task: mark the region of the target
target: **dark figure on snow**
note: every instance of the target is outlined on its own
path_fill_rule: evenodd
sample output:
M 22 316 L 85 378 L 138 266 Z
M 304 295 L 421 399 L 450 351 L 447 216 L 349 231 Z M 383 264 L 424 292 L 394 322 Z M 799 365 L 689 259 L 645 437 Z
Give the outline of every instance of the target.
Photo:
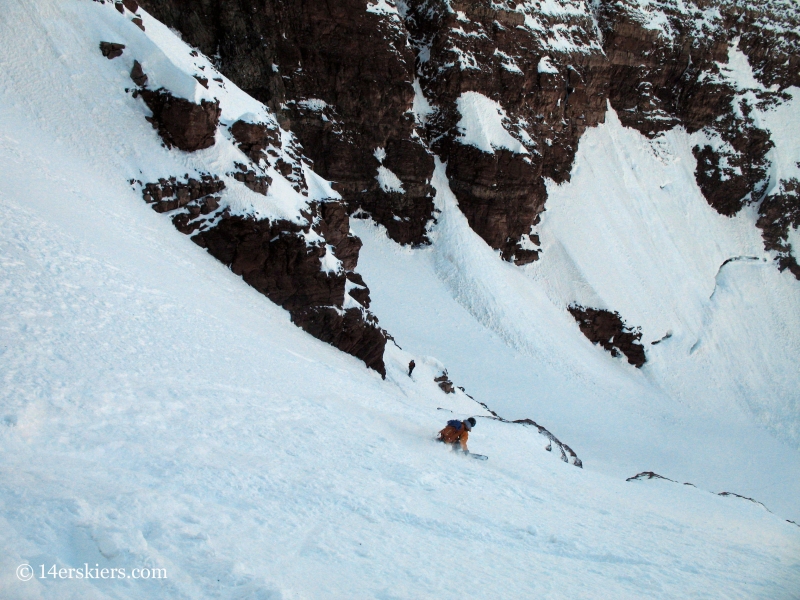
M 467 443 L 469 432 L 476 424 L 475 418 L 471 417 L 465 421 L 453 420 L 448 421 L 447 426 L 438 433 L 438 440 L 451 445 L 454 451 L 460 448 L 465 454 L 469 454 Z
M 410 377 L 416 365 L 414 360 L 411 360 L 408 367 L 408 373 L 409 377 Z

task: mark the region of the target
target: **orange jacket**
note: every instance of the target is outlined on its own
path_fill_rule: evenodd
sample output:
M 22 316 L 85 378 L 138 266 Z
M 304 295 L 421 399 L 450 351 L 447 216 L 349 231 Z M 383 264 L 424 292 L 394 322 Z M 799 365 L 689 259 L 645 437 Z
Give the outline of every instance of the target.
M 464 452 L 468 452 L 467 443 L 469 433 L 465 426 L 462 423 L 459 429 L 448 425 L 439 432 L 439 439 L 444 442 L 451 444 L 460 443 L 461 448 Z

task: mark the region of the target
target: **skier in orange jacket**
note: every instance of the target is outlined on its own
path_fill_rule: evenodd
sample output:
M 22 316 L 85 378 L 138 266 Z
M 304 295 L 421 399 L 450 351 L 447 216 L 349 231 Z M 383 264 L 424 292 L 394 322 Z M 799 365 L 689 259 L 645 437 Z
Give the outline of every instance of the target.
M 448 421 L 447 426 L 438 433 L 438 440 L 447 444 L 451 444 L 454 451 L 460 447 L 465 454 L 469 454 L 467 443 L 469 432 L 476 425 L 476 421 L 472 416 L 466 420 L 462 421 L 454 420 Z

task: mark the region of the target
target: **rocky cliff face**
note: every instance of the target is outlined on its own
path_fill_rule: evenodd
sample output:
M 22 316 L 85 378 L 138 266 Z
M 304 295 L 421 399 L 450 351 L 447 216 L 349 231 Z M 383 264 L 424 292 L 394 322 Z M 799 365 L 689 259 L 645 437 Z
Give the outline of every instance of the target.
M 246 120 L 257 116 L 250 113 L 232 123 L 221 124 L 220 99 L 195 101 L 174 95 L 169 89 L 148 87 L 149 77 L 136 59 L 130 77 L 137 87 L 131 91 L 134 98 L 141 98 L 153 116 L 147 117 L 168 149 L 192 153 L 213 147 L 221 139 L 227 147 L 212 163 L 219 172 L 163 178 L 153 182 L 130 181 L 132 185 L 141 185 L 143 199 L 157 212 L 169 215 L 175 227 L 243 278 L 245 282 L 290 312 L 293 321 L 309 333 L 364 361 L 366 365 L 385 376 L 383 354 L 387 336 L 369 310 L 369 291 L 362 277 L 355 272 L 361 241 L 350 233 L 348 210 L 333 190 L 309 193 L 309 180 L 318 188 L 321 182 L 312 172 L 310 163 L 293 135 L 283 133 L 271 116 L 263 122 Z M 240 186 L 267 198 L 273 184 L 285 186 L 276 194 L 285 202 L 293 198 L 296 206 L 287 210 L 288 218 L 265 217 L 254 202 L 245 195 L 237 204 L 221 195 L 230 186 Z M 122 55 L 124 45 L 103 43 L 99 50 L 111 60 Z M 208 91 L 208 77 L 194 74 L 195 80 Z M 233 169 L 226 173 L 224 165 L 231 162 L 231 156 L 244 157 L 233 161 Z M 122 12 L 134 9 L 122 4 Z
M 182 32 L 184 39 L 209 56 L 218 55 L 221 70 L 242 88 L 276 112 L 283 127 L 295 132 L 318 174 L 336 183 L 351 213 L 361 208 L 387 227 L 391 237 L 402 243 L 418 244 L 426 241 L 425 226 L 433 216 L 432 190 L 429 185 L 434 160 L 417 130 L 411 108 L 414 97 L 413 87 L 415 55 L 399 17 L 372 10 L 361 0 L 349 0 L 333 3 L 305 2 L 282 2 L 153 0 L 142 5 L 164 22 Z M 392 175 L 377 179 L 383 168 Z M 397 178 L 403 185 L 391 185 Z
M 369 366 L 385 376 L 383 356 L 386 337 L 374 317 L 366 309 L 369 303 L 369 293 L 360 276 L 354 273 L 360 241 L 349 233 L 349 222 L 343 206 L 337 203 L 313 204 L 305 223 L 300 224 L 284 220 L 258 220 L 223 214 L 216 225 L 200 231 L 192 239 L 239 275 L 250 285 L 290 312 L 295 323 L 316 337 L 363 360 Z M 326 243 L 306 244 L 306 236 L 317 234 Z M 320 264 L 332 257 L 341 264 L 320 270 Z M 348 294 L 348 287 L 358 289 L 362 294 Z
M 344 206 L 339 202 L 312 203 L 300 222 L 232 215 L 229 208 L 221 208 L 217 194 L 226 186 L 216 178 L 208 175 L 200 181 L 193 179 L 183 182 L 173 179 L 144 185 L 144 199 L 158 212 L 170 214 L 175 227 L 226 265 L 251 286 L 290 312 L 293 322 L 316 337 L 363 360 L 366 365 L 385 375 L 383 352 L 387 339 L 377 320 L 369 311 L 369 291 L 360 275 L 355 272 L 361 241 L 349 233 L 349 220 Z
M 434 153 L 446 162 L 448 180 L 471 227 L 506 260 L 522 265 L 538 259 L 540 250 L 536 227 L 548 201 L 545 180 L 568 181 L 579 140 L 586 128 L 602 123 L 609 105 L 624 124 L 652 137 L 678 125 L 695 135 L 696 181 L 711 206 L 723 215 L 734 215 L 747 203 L 760 203 L 765 246 L 774 251 L 780 266 L 798 275 L 785 230 L 796 222 L 797 198 L 790 184 L 769 180 L 771 138 L 752 116 L 755 108 L 785 101 L 784 88 L 799 84 L 800 43 L 797 6 L 789 0 L 699 0 L 676 3 L 669 0 L 514 2 L 439 0 L 344 0 L 335 4 L 289 0 L 143 0 L 142 6 L 215 61 L 218 68 L 247 92 L 274 110 L 283 129 L 294 133 L 315 172 L 332 181 L 342 196 L 342 215 L 371 216 L 400 244 L 426 244 L 426 229 L 435 217 L 430 184 Z M 730 68 L 731 51 L 745 54 L 759 86 L 745 89 Z M 259 152 L 268 143 L 242 131 L 232 131 L 246 152 Z M 259 263 L 263 246 L 248 260 L 242 244 L 235 259 L 222 258 L 231 265 Z M 227 240 L 253 225 L 231 221 Z M 771 189 L 784 191 L 761 202 Z M 353 262 L 358 244 L 350 245 Z M 308 311 L 318 305 L 309 298 Z

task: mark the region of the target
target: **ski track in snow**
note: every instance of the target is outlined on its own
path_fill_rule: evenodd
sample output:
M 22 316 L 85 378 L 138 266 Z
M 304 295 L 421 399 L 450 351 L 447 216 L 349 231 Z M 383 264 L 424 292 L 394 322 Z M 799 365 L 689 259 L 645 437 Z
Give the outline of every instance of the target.
M 96 48 L 99 39 L 144 36 L 108 5 L 76 0 L 10 1 L 0 15 L 0 59 L 5 79 L 0 94 L 0 410 L 0 590 L 3 598 L 416 598 L 453 596 L 453 581 L 468 583 L 468 597 L 631 598 L 739 597 L 792 598 L 800 581 L 800 528 L 747 501 L 665 481 L 628 482 L 597 469 L 617 455 L 599 451 L 613 433 L 598 430 L 599 412 L 585 409 L 620 392 L 603 424 L 636 445 L 635 418 L 619 424 L 614 418 L 629 412 L 666 425 L 677 416 L 653 390 L 656 409 L 636 405 L 640 392 L 655 389 L 646 374 L 622 367 L 584 341 L 545 290 L 469 237 L 462 245 L 446 243 L 471 233 L 440 180 L 437 203 L 443 212 L 433 249 L 400 249 L 363 223 L 365 274 L 380 309 L 387 308 L 386 285 L 369 270 L 385 256 L 383 277 L 417 268 L 418 284 L 399 276 L 391 292 L 398 303 L 428 291 L 429 339 L 448 332 L 436 349 L 457 385 L 468 380 L 469 363 L 437 350 L 469 341 L 485 345 L 480 373 L 507 373 L 506 356 L 531 373 L 524 396 L 513 381 L 491 398 L 485 391 L 503 380 L 489 377 L 477 399 L 540 422 L 577 450 L 587 469 L 563 464 L 532 429 L 481 418 L 470 440 L 471 449 L 491 456 L 488 462 L 464 460 L 431 441 L 448 417 L 484 413 L 462 394 L 444 395 L 431 380 L 442 363 L 418 351 L 414 329 L 398 329 L 399 348 L 388 349 L 386 382 L 358 360 L 308 336 L 289 322 L 288 314 L 254 291 L 146 206 L 125 181 L 183 172 L 236 155 L 225 141 L 194 156 L 163 149 L 138 103 L 122 92 L 130 65 L 104 59 Z M 164 580 L 39 579 L 39 566 L 80 567 L 85 564 L 119 568 L 160 567 L 168 573 Z M 775 452 L 774 440 L 753 435 L 756 467 L 797 480 L 791 455 L 777 466 L 757 454 Z M 516 334 L 507 327 L 509 311 L 525 309 L 522 318 L 541 309 L 550 325 Z M 738 264 L 723 269 L 715 301 L 737 303 Z M 36 567 L 33 581 L 19 582 L 14 570 L 25 561 Z M 641 461 L 656 470 L 660 445 L 651 438 L 652 454 Z M 727 490 L 754 496 L 776 510 L 763 495 L 740 488 Z M 409 358 L 418 358 L 413 378 L 406 373 Z M 462 265 L 483 266 L 470 277 Z M 388 308 L 382 324 L 398 319 Z M 163 33 L 146 17 L 148 32 Z

